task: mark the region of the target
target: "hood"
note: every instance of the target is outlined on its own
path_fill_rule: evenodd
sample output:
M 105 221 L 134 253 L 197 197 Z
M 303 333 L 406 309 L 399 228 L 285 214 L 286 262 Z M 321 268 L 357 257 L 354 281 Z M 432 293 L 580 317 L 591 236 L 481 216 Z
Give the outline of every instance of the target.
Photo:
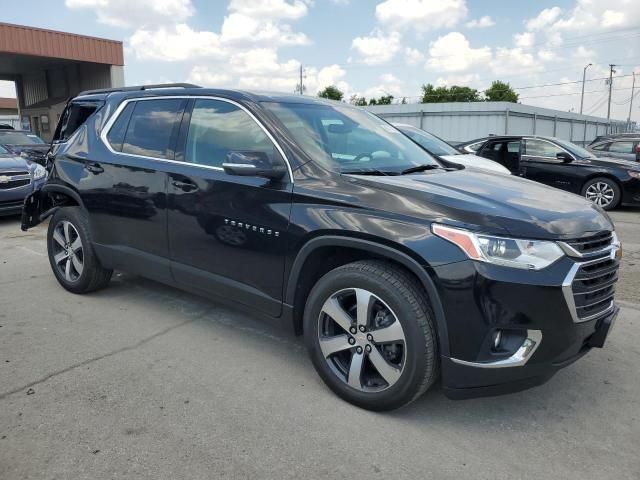
M 22 157 L 16 156 L 0 156 L 0 173 L 5 170 L 9 170 L 22 169 L 30 170 L 30 162 Z
M 517 177 L 470 169 L 445 172 L 441 171 L 403 176 L 357 176 L 357 182 L 378 190 L 384 190 L 402 199 L 402 213 L 452 225 L 484 232 L 533 239 L 565 239 L 585 236 L 614 228 L 610 219 L 601 209 L 580 196 Z
M 451 162 L 460 164 L 466 167 L 469 167 L 487 170 L 499 173 L 510 175 L 511 173 L 509 170 L 497 162 L 472 154 L 462 154 L 458 155 L 445 155 L 441 157 Z
M 38 144 L 17 145 L 11 144 L 4 145 L 12 152 L 16 154 L 25 154 L 28 160 L 30 160 L 45 166 L 46 155 L 49 149 L 49 145 L 47 144 L 38 145 Z

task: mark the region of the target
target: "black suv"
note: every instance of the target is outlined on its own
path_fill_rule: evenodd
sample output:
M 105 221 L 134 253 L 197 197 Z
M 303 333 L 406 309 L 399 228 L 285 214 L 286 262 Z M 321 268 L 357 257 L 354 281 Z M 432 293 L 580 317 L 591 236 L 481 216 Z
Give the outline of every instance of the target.
M 487 139 L 476 151 L 477 155 L 496 161 L 509 169 L 512 173 L 545 184 L 584 196 L 606 210 L 611 210 L 620 205 L 640 205 L 640 166 L 635 162 L 612 158 L 599 158 L 593 153 L 575 144 L 558 138 L 539 136 L 495 136 Z
M 113 269 L 125 270 L 280 319 L 305 337 L 314 366 L 327 385 L 341 397 L 368 410 L 394 409 L 420 397 L 440 376 L 447 396 L 461 398 L 520 390 L 540 383 L 593 348 L 602 346 L 618 311 L 613 298 L 621 249 L 610 218 L 598 207 L 582 198 L 523 179 L 444 166 L 389 124 L 360 108 L 304 96 L 258 94 L 184 86 L 158 89 L 145 87 L 87 92 L 72 100 L 64 113 L 48 157 L 50 174 L 44 187 L 26 200 L 21 225 L 25 230 L 51 216 L 47 240 L 51 269 L 61 285 L 73 293 L 86 293 L 108 285 Z

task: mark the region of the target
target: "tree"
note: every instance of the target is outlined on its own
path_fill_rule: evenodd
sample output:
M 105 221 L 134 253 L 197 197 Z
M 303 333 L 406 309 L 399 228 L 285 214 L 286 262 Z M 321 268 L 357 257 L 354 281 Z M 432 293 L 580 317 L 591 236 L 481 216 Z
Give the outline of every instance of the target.
M 509 83 L 505 83 L 498 80 L 492 82 L 491 87 L 485 91 L 485 97 L 487 101 L 503 101 L 517 103 L 518 101 L 519 95 L 511 88 Z
M 394 98 L 394 96 L 390 95 L 385 95 L 387 96 L 382 96 L 378 99 L 372 98 L 369 102 L 370 105 L 387 105 L 391 104 Z
M 465 87 L 454 85 L 450 87 L 443 86 L 435 87 L 432 84 L 422 85 L 423 94 L 422 103 L 464 102 L 476 102 L 483 101 L 477 89 L 473 89 L 469 87 Z
M 340 101 L 343 99 L 344 93 L 338 89 L 335 85 L 330 85 L 318 93 L 319 97 L 325 98 L 333 100 Z
M 350 99 L 350 103 L 356 106 L 366 106 L 367 104 L 366 98 L 364 96 L 360 97 L 359 97 L 355 94 L 353 95 L 352 95 Z

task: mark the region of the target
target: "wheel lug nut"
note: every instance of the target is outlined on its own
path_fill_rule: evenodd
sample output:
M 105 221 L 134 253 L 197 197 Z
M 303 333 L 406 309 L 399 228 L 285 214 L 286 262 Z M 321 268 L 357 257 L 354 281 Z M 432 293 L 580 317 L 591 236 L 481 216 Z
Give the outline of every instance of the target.
M 358 346 L 356 350 L 358 354 L 362 354 L 363 350 L 362 347 Z
M 361 332 L 364 332 L 365 330 L 365 326 L 361 325 L 359 328 Z
M 366 348 L 367 353 L 371 352 L 372 348 L 371 345 L 366 345 L 365 350 Z
M 370 334 L 367 335 L 367 340 L 369 341 L 373 341 L 373 336 Z
M 352 337 L 351 336 L 348 340 L 349 344 L 353 345 L 354 343 L 355 345 L 355 339 Z
M 350 327 L 350 331 L 352 334 L 356 334 L 357 332 L 357 331 L 356 327 Z

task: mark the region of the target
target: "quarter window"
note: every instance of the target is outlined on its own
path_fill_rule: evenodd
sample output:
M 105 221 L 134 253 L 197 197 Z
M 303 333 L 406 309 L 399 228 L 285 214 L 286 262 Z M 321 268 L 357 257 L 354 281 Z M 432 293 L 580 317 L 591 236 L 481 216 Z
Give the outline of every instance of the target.
M 523 155 L 531 156 L 536 157 L 546 157 L 555 159 L 557 154 L 565 151 L 557 146 L 549 142 L 536 139 L 525 139 L 525 147 Z
M 173 159 L 174 153 L 170 150 L 171 144 L 177 129 L 179 117 L 184 101 L 179 99 L 160 99 L 152 100 L 137 101 L 129 122 L 122 148 L 123 153 L 166 159 Z
M 135 108 L 135 102 L 130 102 L 123 110 L 112 126 L 107 135 L 107 140 L 113 149 L 118 152 L 121 152 L 127 130 L 133 109 Z
M 207 99 L 196 101 L 194 107 L 189 128 L 185 153 L 185 161 L 194 164 L 216 167 L 221 167 L 230 152 L 258 152 L 265 153 L 273 163 L 279 158 L 273 143 L 258 124 L 243 110 L 237 106 L 228 102 Z

